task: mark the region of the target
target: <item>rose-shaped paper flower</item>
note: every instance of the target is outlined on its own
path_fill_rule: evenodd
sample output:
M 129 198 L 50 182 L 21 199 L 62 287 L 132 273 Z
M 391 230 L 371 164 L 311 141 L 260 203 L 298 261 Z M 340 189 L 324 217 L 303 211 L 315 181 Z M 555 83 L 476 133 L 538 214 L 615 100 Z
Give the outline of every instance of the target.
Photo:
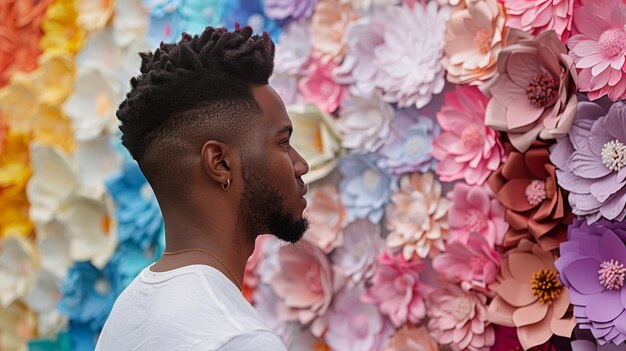
M 554 263 L 552 252 L 542 250 L 539 245 L 523 239 L 517 247 L 507 252 L 502 258 L 500 271 L 497 282 L 490 285 L 490 289 L 497 294 L 489 305 L 488 314 L 489 321 L 499 325 L 517 328 L 517 336 L 524 350 L 545 343 L 554 335 L 570 337 L 573 329 L 576 324 L 574 318 L 567 315 L 570 300 L 569 289 L 560 283 Z
M 39 265 L 39 258 L 31 243 L 22 237 L 10 236 L 3 240 L 0 249 L 0 308 L 6 308 L 18 299 L 25 297 L 30 291 L 34 285 L 36 280 L 36 271 Z
M 570 33 L 572 22 L 572 17 L 576 0 L 568 0 L 555 2 L 546 0 L 534 0 L 530 1 L 520 0 L 504 0 L 503 3 L 506 10 L 507 18 L 506 24 L 510 27 L 519 29 L 537 35 L 547 31 L 554 30 L 562 43 L 566 42 Z
M 463 86 L 457 86 L 455 91 L 444 94 L 444 105 L 437 115 L 437 119 L 442 129 L 441 133 L 433 142 L 431 153 L 439 162 L 436 168 L 436 172 L 442 181 L 447 182 L 464 178 L 469 185 L 480 185 L 486 180 L 491 172 L 497 169 L 499 165 L 506 157 L 504 148 L 500 142 L 498 133 L 492 129 L 485 126 L 483 121 L 487 103 L 486 97 L 475 87 Z
M 372 277 L 382 244 L 381 233 L 381 229 L 379 225 L 366 220 L 357 220 L 346 226 L 343 230 L 343 244 L 334 250 L 331 257 L 333 263 L 339 267 L 347 276 L 351 278 L 351 283 L 356 284 L 368 279 Z
M 567 228 L 573 217 L 563 190 L 558 186 L 556 176 L 556 167 L 550 163 L 548 149 L 543 145 L 538 145 L 523 153 L 512 150 L 508 155 L 507 161 L 490 177 L 488 182 L 495 194 L 498 201 L 505 207 L 504 216 L 510 227 L 504 236 L 503 247 L 515 247 L 522 238 L 532 238 L 540 244 L 544 250 L 549 251 L 558 248 L 558 244 L 565 240 Z
M 88 0 L 83 0 L 77 3 L 78 15 L 77 22 L 81 28 L 90 31 L 104 28 L 112 16 L 115 11 L 116 5 L 116 1 Z
M 390 133 L 379 151 L 384 157 L 380 162 L 380 166 L 387 169 L 394 174 L 400 174 L 412 172 L 425 172 L 434 168 L 435 161 L 431 154 L 431 145 L 436 135 L 439 134 L 440 129 L 433 119 L 425 115 L 415 108 L 413 107 L 406 109 L 397 109 L 392 120 L 392 129 Z
M 265 0 L 263 4 L 264 6 L 264 12 L 268 17 L 280 20 L 284 20 L 289 19 L 294 20 L 298 20 L 310 17 L 312 14 L 316 4 L 319 0 Z
M 107 181 L 107 188 L 116 204 L 115 216 L 118 222 L 118 237 L 121 242 L 129 240 L 136 243 L 143 249 L 147 249 L 151 246 L 155 245 L 163 229 L 163 219 L 153 192 L 139 168 L 135 162 L 127 162 L 124 167 L 124 172 L 112 178 Z
M 311 51 L 311 39 L 307 22 L 291 22 L 282 32 L 276 45 L 274 69 L 274 73 L 297 74 L 301 73 L 303 67 L 309 59 Z
M 392 107 L 381 99 L 377 93 L 367 98 L 354 96 L 348 98 L 342 102 L 342 106 L 337 123 L 338 130 L 343 133 L 343 147 L 350 149 L 357 149 L 371 152 L 376 150 L 380 147 L 387 136 L 390 130 L 393 111 Z
M 298 85 L 298 89 L 305 101 L 316 104 L 319 108 L 325 112 L 330 113 L 334 112 L 339 106 L 346 92 L 346 87 L 338 84 L 332 79 L 331 72 L 336 66 L 333 61 L 323 62 L 317 58 L 313 58 L 309 63 L 305 77 L 300 80 Z
M 618 102 L 609 107 L 598 104 L 584 101 L 579 103 L 576 121 L 569 136 L 560 140 L 552 149 L 550 158 L 557 168 L 557 178 L 559 185 L 569 192 L 569 202 L 572 207 L 573 213 L 580 216 L 586 216 L 587 220 L 592 222 L 598 220 L 601 216 L 611 220 L 623 220 L 626 216 L 626 185 L 624 181 L 626 174 L 626 106 L 623 102 Z
M 397 328 L 406 323 L 418 324 L 426 317 L 425 297 L 432 291 L 432 287 L 420 281 L 420 272 L 426 265 L 419 259 L 407 261 L 400 254 L 393 256 L 384 251 L 379 257 L 378 266 L 372 280 L 372 284 L 363 295 L 363 301 L 377 305 L 381 313 L 389 317 L 393 325 Z
M 488 351 L 495 341 L 495 334 L 492 326 L 487 320 L 487 296 L 471 291 L 465 291 L 455 285 L 448 284 L 430 294 L 428 298 L 428 328 L 433 336 L 440 344 L 449 345 L 455 350 Z
M 340 191 L 342 200 L 347 210 L 349 222 L 361 218 L 366 218 L 374 223 L 378 223 L 381 219 L 384 213 L 384 209 L 390 198 L 392 190 L 392 180 L 391 176 L 381 169 L 376 166 L 378 159 L 375 154 L 352 154 L 341 159 L 339 168 L 343 178 L 340 184 Z
M 522 347 L 519 341 L 517 336 L 517 332 L 516 328 L 506 327 L 494 325 L 495 335 L 495 344 L 491 347 L 491 351 L 501 351 L 522 350 Z M 550 342 L 548 342 L 538 346 L 531 347 L 528 351 L 558 351 Z
M 498 58 L 498 73 L 489 83 L 482 86 L 483 91 L 491 97 L 485 115 L 485 124 L 495 129 L 507 132 L 510 140 L 514 147 L 521 152 L 525 152 L 538 137 L 545 140 L 563 137 L 569 132 L 576 113 L 576 92 L 578 88 L 577 77 L 572 59 L 566 55 L 567 50 L 552 30 L 541 34 L 535 38 L 524 39 L 503 49 Z
M 379 350 L 386 342 L 393 329 L 388 321 L 379 311 L 375 306 L 362 302 L 360 298 L 362 294 L 361 289 L 350 289 L 343 292 L 336 297 L 331 308 L 328 313 L 328 319 L 329 329 L 324 338 L 327 344 L 334 350 Z
M 288 112 L 294 126 L 294 132 L 292 136 L 292 144 L 302 155 L 306 160 L 310 168 L 309 172 L 302 177 L 305 182 L 310 183 L 326 176 L 335 168 L 338 163 L 341 150 L 341 139 L 333 124 L 331 117 L 312 104 L 305 105 L 296 105 L 288 107 Z
M 302 241 L 301 244 L 280 247 L 279 253 L 280 271 L 276 273 L 271 283 L 272 287 L 281 300 L 282 308 L 281 319 L 288 321 L 297 321 L 303 324 L 310 324 L 311 331 L 315 336 L 319 337 L 323 334 L 327 327 L 326 317 L 333 295 L 344 286 L 345 278 L 339 270 L 332 266 L 322 251 L 306 241 Z
M 392 335 L 388 345 L 383 351 L 402 351 L 406 350 L 425 351 L 438 351 L 439 349 L 437 344 L 431 337 L 428 331 L 424 326 L 418 327 L 412 327 L 408 324 L 405 324 Z
M 425 258 L 444 249 L 444 238 L 448 231 L 448 227 L 446 215 L 450 204 L 448 200 L 442 196 L 442 186 L 435 178 L 433 173 L 429 172 L 424 174 L 414 173 L 401 177 L 399 190 L 391 196 L 391 202 L 387 209 L 385 221 L 386 227 L 390 232 L 386 240 L 387 246 L 393 250 L 401 250 L 404 258 L 408 261 L 416 255 L 421 258 Z
M 3 350 L 12 350 L 25 351 L 29 349 L 28 343 L 36 334 L 37 322 L 33 313 L 21 303 L 15 303 L 7 308 L 0 308 L 0 328 L 3 332 L 0 341 L 0 348 Z
M 117 0 L 114 21 L 113 19 L 114 38 L 118 46 L 126 47 L 130 45 L 131 43 L 143 40 L 144 37 L 147 32 L 149 23 L 149 13 L 142 5 L 142 0 Z
M 375 53 L 375 48 L 384 42 L 383 34 L 386 23 L 382 17 L 377 15 L 364 17 L 349 24 L 346 30 L 345 36 L 346 48 L 346 54 L 341 65 L 332 72 L 335 81 L 341 84 L 349 85 L 351 94 L 364 97 L 370 96 L 376 91 L 375 80 L 379 68 L 376 62 Z
M 497 0 L 467 1 L 466 8 L 452 13 L 446 29 L 445 52 L 442 63 L 447 71 L 447 80 L 455 84 L 467 84 L 478 85 L 494 76 L 496 72 L 496 59 L 503 46 L 506 34 L 505 27 L 505 17 L 501 7 Z
M 569 53 L 574 61 L 580 77 L 580 91 L 587 92 L 592 101 L 606 95 L 613 101 L 626 98 L 626 82 L 624 70 L 626 66 L 626 30 L 623 26 L 626 19 L 626 4 L 619 0 L 585 0 L 574 12 L 573 21 L 575 29 L 574 34 L 568 41 Z
M 310 222 L 310 229 L 304 234 L 304 239 L 316 245 L 326 253 L 330 252 L 336 247 L 341 246 L 343 241 L 342 234 L 342 229 L 345 223 L 346 213 L 337 188 L 332 185 L 322 185 L 322 186 L 314 188 L 310 197 L 310 205 L 306 207 L 307 217 Z
M 447 238 L 448 242 L 457 242 L 467 243 L 471 233 L 478 233 L 484 237 L 492 248 L 496 245 L 502 245 L 504 236 L 508 228 L 508 224 L 504 220 L 504 209 L 494 197 L 493 193 L 488 188 L 479 186 L 472 186 L 462 183 L 456 183 L 452 192 L 448 192 L 448 197 L 452 203 L 448 213 L 449 225 L 449 232 Z
M 326 56 L 330 58 L 339 58 L 343 57 L 345 48 L 344 35 L 346 28 L 350 22 L 356 19 L 356 15 L 350 6 L 342 4 L 336 0 L 319 0 L 315 8 L 311 23 L 312 43 L 315 54 L 319 56 Z
M 40 27 L 44 33 L 39 45 L 46 52 L 52 52 L 59 51 L 74 54 L 82 48 L 87 33 L 77 25 L 78 10 L 74 1 L 56 0 L 47 8 L 46 16 Z
M 458 241 L 446 244 L 445 251 L 434 258 L 433 263 L 433 268 L 445 278 L 455 283 L 459 283 L 462 288 L 466 290 L 475 289 L 484 292 L 487 290 L 487 286 L 495 281 L 498 273 L 500 262 L 500 256 L 487 241 L 484 236 L 474 232 L 469 237 L 467 243 L 460 242 Z
M 593 335 L 601 344 L 612 343 L 617 345 L 622 344 L 626 341 L 626 332 L 623 327 L 626 323 L 626 302 L 623 297 L 626 293 L 624 285 L 626 273 L 624 266 L 626 262 L 626 223 L 622 222 L 612 223 L 604 220 L 589 225 L 583 220 L 576 220 L 569 230 L 568 234 L 569 240 L 561 244 L 561 256 L 555 264 L 560 273 L 559 277 L 563 284 L 570 288 L 569 293 L 576 320 L 583 329 L 590 329 Z
M 420 4 L 410 8 L 406 5 L 399 7 L 390 7 L 388 13 L 388 19 L 393 25 L 386 26 L 384 33 L 384 43 L 375 49 L 375 55 L 380 70 L 375 79 L 377 87 L 383 89 L 385 101 L 397 103 L 399 107 L 407 107 L 414 105 L 419 108 L 423 107 L 431 101 L 432 95 L 440 93 L 443 89 L 445 82 L 444 77 L 445 73 L 440 62 L 443 53 L 445 25 L 450 13 L 448 6 L 438 9 L 437 2 L 431 1 L 424 6 Z

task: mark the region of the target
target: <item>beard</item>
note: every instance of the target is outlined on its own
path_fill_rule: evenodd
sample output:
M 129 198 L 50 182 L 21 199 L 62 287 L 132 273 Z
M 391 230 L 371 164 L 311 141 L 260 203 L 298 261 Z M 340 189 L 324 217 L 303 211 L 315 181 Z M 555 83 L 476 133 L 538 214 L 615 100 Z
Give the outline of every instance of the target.
M 244 182 L 244 190 L 241 201 L 243 218 L 245 227 L 250 236 L 250 240 L 254 241 L 259 234 L 261 234 L 264 228 L 271 234 L 284 241 L 291 243 L 295 243 L 300 240 L 308 228 L 309 224 L 308 220 L 304 217 L 296 218 L 290 212 L 285 209 L 284 198 L 279 191 L 268 182 L 268 177 L 263 176 L 265 173 L 263 167 L 259 167 L 252 169 L 250 162 L 242 159 L 242 175 Z

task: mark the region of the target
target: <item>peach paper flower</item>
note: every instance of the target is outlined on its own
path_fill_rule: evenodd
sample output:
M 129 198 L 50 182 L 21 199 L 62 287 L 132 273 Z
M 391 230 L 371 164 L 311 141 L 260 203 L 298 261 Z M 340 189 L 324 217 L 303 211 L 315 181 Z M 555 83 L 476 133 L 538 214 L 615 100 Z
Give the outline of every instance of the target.
M 506 35 L 505 18 L 501 5 L 495 0 L 468 1 L 467 8 L 453 12 L 447 24 L 445 45 L 444 50 L 445 54 L 443 58 L 442 63 L 447 71 L 447 79 L 452 83 L 478 85 L 491 78 L 496 72 L 496 59 L 504 44 L 504 39 Z
M 90 31 L 104 28 L 114 14 L 117 0 L 83 0 L 78 2 L 77 1 L 78 11 L 78 16 L 77 21 L 81 28 Z
M 517 328 L 517 336 L 523 348 L 527 349 L 545 343 L 554 335 L 569 338 L 576 323 L 574 318 L 568 311 L 570 302 L 569 297 L 569 290 L 560 283 L 557 270 L 554 265 L 554 258 L 551 252 L 542 250 L 539 245 L 523 239 L 517 248 L 510 250 L 503 256 L 498 281 L 489 287 L 497 294 L 489 306 L 488 313 L 488 318 L 492 323 L 504 326 Z
M 316 245 L 326 253 L 331 252 L 334 248 L 342 245 L 342 229 L 345 223 L 346 217 L 346 211 L 341 201 L 338 189 L 333 185 L 323 185 L 313 189 L 310 199 L 310 203 L 306 210 L 311 226 L 304 236 L 304 239 Z
M 419 351 L 438 351 L 439 349 L 437 344 L 431 337 L 428 331 L 424 326 L 418 327 L 413 327 L 409 324 L 405 324 L 392 335 L 388 345 L 383 351 L 404 351 L 408 350 Z
M 314 55 L 324 57 L 328 59 L 339 58 L 343 57 L 345 49 L 344 33 L 349 23 L 357 18 L 356 14 L 349 5 L 342 4 L 337 0 L 320 0 L 316 6 L 312 17 L 311 28 L 312 39 L 311 41 Z
M 567 51 L 554 32 L 550 31 L 541 34 L 535 38 L 529 37 L 503 49 L 498 58 L 498 74 L 481 88 L 491 99 L 488 104 L 485 116 L 485 124 L 497 130 L 506 131 L 513 146 L 520 152 L 525 152 L 537 138 L 545 139 L 555 139 L 567 135 L 573 123 L 576 112 L 578 80 L 572 59 L 566 55 Z

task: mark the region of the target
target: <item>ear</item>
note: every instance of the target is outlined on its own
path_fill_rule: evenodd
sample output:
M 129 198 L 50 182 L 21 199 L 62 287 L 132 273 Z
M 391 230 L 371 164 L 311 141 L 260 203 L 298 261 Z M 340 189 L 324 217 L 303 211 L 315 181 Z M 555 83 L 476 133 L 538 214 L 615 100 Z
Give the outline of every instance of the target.
M 203 169 L 207 176 L 221 185 L 222 184 L 226 185 L 229 180 L 232 181 L 231 166 L 232 162 L 230 160 L 232 153 L 232 149 L 227 144 L 214 140 L 210 140 L 203 145 L 201 155 Z

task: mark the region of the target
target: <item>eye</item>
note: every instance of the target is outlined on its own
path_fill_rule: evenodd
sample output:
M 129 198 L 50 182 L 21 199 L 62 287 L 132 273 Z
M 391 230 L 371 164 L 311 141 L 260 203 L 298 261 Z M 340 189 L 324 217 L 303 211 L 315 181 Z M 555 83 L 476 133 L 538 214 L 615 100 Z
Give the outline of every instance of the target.
M 281 141 L 280 144 L 284 149 L 285 147 L 285 150 L 289 149 L 291 147 L 290 144 L 290 140 L 288 139 Z

